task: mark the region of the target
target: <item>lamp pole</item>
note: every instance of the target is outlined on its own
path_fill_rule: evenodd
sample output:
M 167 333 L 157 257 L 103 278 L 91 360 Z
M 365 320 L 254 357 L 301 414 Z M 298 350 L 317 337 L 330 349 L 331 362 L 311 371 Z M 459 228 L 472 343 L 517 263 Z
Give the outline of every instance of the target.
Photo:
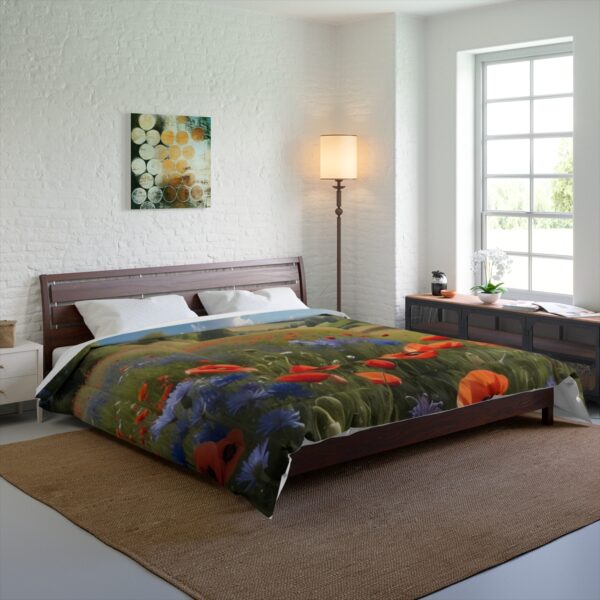
M 335 213 L 337 216 L 337 310 L 341 312 L 341 215 L 344 213 L 341 205 L 342 201 L 342 190 L 346 187 L 341 185 L 343 180 L 341 179 L 336 179 L 336 185 L 332 187 L 336 190 L 336 208 Z
M 357 179 L 357 136 L 344 134 L 326 134 L 320 136 L 320 178 L 335 181 L 334 189 L 336 190 L 336 204 L 335 213 L 337 217 L 337 257 L 336 264 L 337 310 L 341 311 L 342 302 L 341 298 L 342 294 L 341 282 L 342 278 L 341 269 L 341 217 L 343 213 L 342 206 L 342 190 L 346 188 L 341 184 L 345 179 Z

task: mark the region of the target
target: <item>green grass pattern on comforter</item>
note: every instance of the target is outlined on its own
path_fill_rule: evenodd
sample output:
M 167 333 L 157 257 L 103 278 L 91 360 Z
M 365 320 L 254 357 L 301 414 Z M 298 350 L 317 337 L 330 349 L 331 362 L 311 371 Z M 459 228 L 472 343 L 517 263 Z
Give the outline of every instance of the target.
M 271 516 L 291 455 L 306 440 L 319 441 L 352 428 L 375 426 L 465 406 L 490 398 L 554 385 L 573 373 L 562 363 L 540 355 L 492 345 L 440 337 L 380 326 L 308 310 L 291 319 L 287 313 L 272 313 L 271 322 L 237 326 L 195 331 L 193 325 L 117 337 L 94 343 L 78 354 L 40 393 L 43 408 L 72 414 L 93 426 L 176 463 L 205 474 L 234 493 L 243 495 L 266 515 Z

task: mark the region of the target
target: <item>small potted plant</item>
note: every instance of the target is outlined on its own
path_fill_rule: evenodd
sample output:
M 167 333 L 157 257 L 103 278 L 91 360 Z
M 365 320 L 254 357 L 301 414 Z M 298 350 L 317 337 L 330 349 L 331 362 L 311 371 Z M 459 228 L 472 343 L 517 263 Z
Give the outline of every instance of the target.
M 483 303 L 492 304 L 496 303 L 507 290 L 502 287 L 504 282 L 493 283 L 503 277 L 505 273 L 509 272 L 511 267 L 511 260 L 505 252 L 499 249 L 492 249 L 488 250 L 481 250 L 474 253 L 472 259 L 472 265 L 473 271 L 478 272 L 481 268 L 484 285 L 477 285 L 471 288 L 471 291 L 476 292 L 478 297 Z

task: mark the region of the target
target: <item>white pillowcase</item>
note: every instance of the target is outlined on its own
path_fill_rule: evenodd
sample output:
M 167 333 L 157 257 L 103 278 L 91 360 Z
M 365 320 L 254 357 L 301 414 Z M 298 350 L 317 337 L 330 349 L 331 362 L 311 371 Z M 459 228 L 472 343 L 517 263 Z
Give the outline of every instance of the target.
M 112 299 L 81 301 L 74 303 L 85 323 L 95 338 L 109 336 L 128 331 L 133 331 L 158 326 L 162 324 L 174 321 L 184 320 L 195 321 L 200 318 L 188 306 L 184 298 L 178 295 L 165 295 L 141 299 Z
M 198 292 L 198 295 L 206 311 L 209 315 L 233 312 L 250 312 L 287 310 L 308 308 L 296 295 L 290 287 L 267 288 L 253 292 L 246 290 L 223 290 Z

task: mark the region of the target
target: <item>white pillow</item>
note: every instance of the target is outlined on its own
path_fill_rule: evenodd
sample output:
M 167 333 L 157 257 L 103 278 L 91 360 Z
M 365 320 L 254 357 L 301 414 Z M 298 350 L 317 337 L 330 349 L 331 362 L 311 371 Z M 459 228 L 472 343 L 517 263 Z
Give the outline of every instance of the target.
M 206 311 L 210 315 L 231 312 L 244 312 L 273 311 L 297 309 L 304 309 L 308 308 L 296 295 L 290 287 L 267 288 L 253 292 L 245 290 L 224 290 L 199 292 L 198 295 Z
M 200 319 L 187 305 L 184 298 L 178 295 L 164 295 L 141 299 L 114 299 L 79 301 L 74 304 L 95 338 L 114 335 L 126 331 L 133 331 L 158 326 L 164 323 L 182 320 L 194 321 Z

